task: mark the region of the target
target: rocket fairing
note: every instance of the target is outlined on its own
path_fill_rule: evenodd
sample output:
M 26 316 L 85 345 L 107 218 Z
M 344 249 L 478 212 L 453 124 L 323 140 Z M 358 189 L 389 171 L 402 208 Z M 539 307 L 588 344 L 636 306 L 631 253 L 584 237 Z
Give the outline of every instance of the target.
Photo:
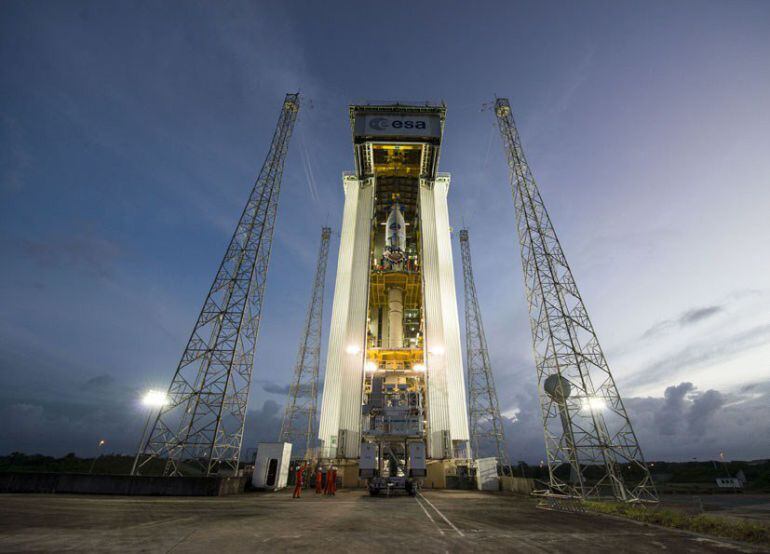
M 394 203 L 391 209 L 386 222 L 386 231 L 384 257 L 394 263 L 399 263 L 404 260 L 406 247 L 406 240 L 405 221 L 399 203 Z

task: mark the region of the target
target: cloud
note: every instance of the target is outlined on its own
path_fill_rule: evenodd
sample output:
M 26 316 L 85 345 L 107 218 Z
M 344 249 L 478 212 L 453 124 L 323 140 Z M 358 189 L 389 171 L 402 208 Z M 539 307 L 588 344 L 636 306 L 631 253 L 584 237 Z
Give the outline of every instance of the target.
M 684 312 L 674 319 L 664 320 L 653 325 L 642 334 L 642 339 L 647 339 L 657 336 L 670 330 L 676 327 L 685 327 L 700 322 L 724 311 L 724 306 L 716 305 L 702 307 L 691 309 Z
M 101 391 L 110 388 L 117 382 L 113 376 L 107 374 L 103 374 L 87 380 L 82 386 L 83 390 L 92 391 Z
M 74 452 L 86 456 L 93 454 L 94 447 L 100 439 L 106 439 L 108 452 L 123 453 L 132 453 L 136 447 L 143 422 L 142 414 L 123 395 L 107 394 L 89 397 L 89 393 L 85 391 L 79 398 L 66 398 L 60 401 L 31 400 L 5 404 L 0 398 L 0 417 L 4 421 L 13 421 L 14 425 L 5 425 L 0 428 L 0 452 L 18 451 L 56 455 Z
M 690 430 L 695 433 L 703 433 L 710 421 L 713 415 L 717 413 L 724 404 L 724 398 L 722 394 L 715 390 L 709 390 L 701 395 L 695 397 L 687 415 L 687 418 Z
M 703 320 L 723 311 L 723 307 L 719 306 L 709 306 L 707 307 L 694 309 L 686 312 L 679 317 L 679 324 L 683 326 Z
M 673 436 L 685 430 L 691 433 L 703 433 L 710 420 L 725 403 L 723 394 L 713 389 L 700 393 L 691 382 L 683 382 L 678 385 L 666 387 L 662 405 L 655 410 L 654 419 L 657 430 L 663 436 Z
M 288 384 L 284 385 L 277 384 L 269 381 L 262 381 L 262 389 L 266 392 L 273 394 L 288 395 L 290 387 Z
M 114 274 L 114 262 L 123 255 L 123 248 L 116 242 L 95 234 L 87 233 L 74 233 L 62 235 L 52 236 L 41 239 L 36 239 L 19 238 L 11 247 L 13 252 L 18 256 L 32 260 L 42 268 L 47 270 L 59 268 L 74 268 L 101 278 L 111 278 Z
M 624 403 L 647 460 L 688 460 L 694 457 L 701 459 L 716 459 L 721 449 L 727 451 L 731 459 L 756 459 L 768 456 L 766 444 L 770 444 L 770 430 L 765 422 L 770 418 L 770 383 L 757 383 L 737 393 L 727 393 L 711 389 L 702 392 L 690 381 L 667 387 L 662 397 L 624 397 Z M 545 458 L 545 452 L 539 401 L 534 391 L 519 394 L 515 398 L 516 407 L 503 410 L 512 417 L 503 416 L 507 452 L 512 463 L 523 460 L 529 463 L 536 463 Z M 493 455 L 494 447 L 487 442 L 482 450 L 481 455 Z
M 727 393 L 711 389 L 701 393 L 693 383 L 685 382 L 667 388 L 663 397 L 631 397 L 623 400 L 647 460 L 686 460 L 695 457 L 702 459 L 716 459 L 721 449 L 728 452 L 731 459 L 753 459 L 767 457 L 767 446 L 770 442 L 770 431 L 765 423 L 770 417 L 770 385 L 766 383 L 756 383 L 746 391 Z
M 506 441 L 506 448 L 510 462 L 514 464 L 520 460 L 535 464 L 545 457 L 545 450 L 539 401 L 534 390 L 530 393 L 519 393 L 514 400 L 516 407 L 504 410 L 506 414 L 511 414 L 511 417 L 503 416 L 503 425 Z M 481 453 L 485 455 L 493 455 L 493 450 L 488 447 Z
M 272 400 L 265 400 L 260 409 L 248 411 L 245 424 L 244 435 L 242 446 L 242 458 L 247 459 L 249 451 L 255 448 L 258 442 L 276 442 L 280 433 L 283 413 L 283 406 Z
M 70 451 L 82 456 L 92 456 L 96 444 L 101 438 L 107 441 L 106 452 L 134 454 L 147 414 L 137 401 L 138 392 L 128 388 L 108 375 L 99 375 L 81 384 L 60 385 L 61 393 L 58 398 L 44 394 L 27 393 L 22 401 L 0 396 L 0 420 L 14 424 L 0 426 L 0 454 L 16 451 L 62 456 Z M 283 416 L 283 406 L 272 400 L 266 400 L 261 407 L 247 412 L 243 447 L 243 451 L 256 446 L 257 442 L 277 440 Z M 13 397 L 21 396 L 18 392 Z
M 636 385 L 653 382 L 664 376 L 673 372 L 680 372 L 698 365 L 711 365 L 754 348 L 765 345 L 770 339 L 770 324 L 765 323 L 744 330 L 720 337 L 712 337 L 689 344 L 646 365 L 635 376 L 628 380 L 627 385 Z
M 666 435 L 672 435 L 676 433 L 682 420 L 685 409 L 685 399 L 686 395 L 694 390 L 694 385 L 689 382 L 684 382 L 676 386 L 670 386 L 666 388 L 664 395 L 664 401 L 660 409 L 655 412 L 654 417 L 657 428 L 660 433 Z

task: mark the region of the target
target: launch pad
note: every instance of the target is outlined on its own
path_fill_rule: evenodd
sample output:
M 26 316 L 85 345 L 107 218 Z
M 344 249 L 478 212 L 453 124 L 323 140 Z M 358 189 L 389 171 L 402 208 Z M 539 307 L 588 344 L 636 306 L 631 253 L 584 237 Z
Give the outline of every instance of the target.
M 504 432 L 471 267 L 467 229 L 460 233 L 465 297 L 468 398 L 464 377 L 448 206 L 450 175 L 438 171 L 446 108 L 443 104 L 358 104 L 349 107 L 355 170 L 343 175 L 344 205 L 317 446 L 313 448 L 319 367 L 323 288 L 330 229 L 324 228 L 311 300 L 280 440 L 304 440 L 304 458 L 316 464 L 337 466 L 344 487 L 367 480 L 371 494 L 398 487 L 412 493 L 423 481 L 442 488 L 451 474 L 471 473 L 474 459 L 482 458 L 481 438 L 495 443 L 498 463 L 505 466 Z M 657 494 L 636 436 L 524 152 L 507 98 L 496 98 L 494 111 L 509 168 L 544 429 L 550 493 L 579 498 L 612 498 L 626 502 L 657 501 Z M 283 170 L 289 142 L 300 107 L 300 94 L 286 95 L 267 156 L 167 392 L 141 442 L 132 474 L 148 474 L 153 466 L 163 465 L 163 475 L 238 475 L 246 411 Z
M 398 497 L 389 499 L 371 498 L 362 491 L 344 491 L 333 498 L 304 494 L 301 500 L 292 500 L 290 492 L 242 495 L 223 498 L 149 498 L 105 496 L 87 497 L 60 495 L 4 495 L 0 510 L 0 550 L 7 552 L 88 551 L 111 552 L 284 552 L 326 550 L 336 552 L 418 551 L 423 552 L 626 552 L 760 552 L 763 547 L 737 546 L 730 542 L 614 518 L 537 509 L 535 501 L 525 497 L 496 495 L 473 491 L 424 491 L 418 498 Z

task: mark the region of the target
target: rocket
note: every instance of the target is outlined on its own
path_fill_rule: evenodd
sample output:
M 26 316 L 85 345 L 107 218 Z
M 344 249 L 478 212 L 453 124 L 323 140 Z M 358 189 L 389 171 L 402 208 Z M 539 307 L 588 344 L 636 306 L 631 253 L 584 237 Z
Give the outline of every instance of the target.
M 400 206 L 396 201 L 391 209 L 386 222 L 386 230 L 384 256 L 389 260 L 395 263 L 400 263 L 405 257 L 406 240 L 405 221 Z

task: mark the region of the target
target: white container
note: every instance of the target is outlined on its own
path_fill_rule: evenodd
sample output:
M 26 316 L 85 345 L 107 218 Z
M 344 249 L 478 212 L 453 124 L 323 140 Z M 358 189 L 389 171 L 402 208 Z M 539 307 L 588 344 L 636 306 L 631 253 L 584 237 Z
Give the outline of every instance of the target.
M 497 458 L 493 457 L 487 458 L 480 458 L 476 460 L 476 470 L 477 486 L 478 490 L 496 491 L 499 490 L 499 480 L 497 470 Z
M 257 448 L 254 471 L 252 478 L 252 484 L 255 488 L 276 491 L 285 488 L 287 483 L 292 447 L 292 443 L 284 443 L 258 443 Z

